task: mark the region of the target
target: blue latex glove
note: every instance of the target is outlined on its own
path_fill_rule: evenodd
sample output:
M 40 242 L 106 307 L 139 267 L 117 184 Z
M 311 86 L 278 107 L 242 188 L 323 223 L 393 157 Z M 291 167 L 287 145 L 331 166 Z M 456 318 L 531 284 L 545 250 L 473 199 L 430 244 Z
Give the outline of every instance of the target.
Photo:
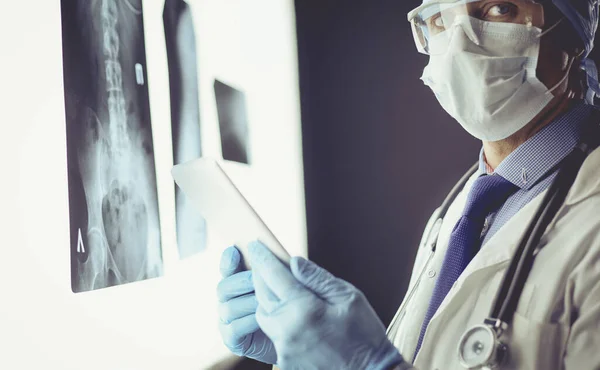
M 242 271 L 241 254 L 235 247 L 230 247 L 224 251 L 221 257 L 220 270 L 223 278 L 218 285 L 217 290 L 219 301 L 219 312 L 220 320 L 219 327 L 224 344 L 228 347 L 231 352 L 239 356 L 245 356 L 265 363 L 274 364 L 277 358 L 273 344 L 258 326 L 255 315 L 258 304 L 254 292 L 253 280 L 251 271 Z
M 249 250 L 256 296 L 259 304 L 256 316 L 257 321 L 264 333 L 273 341 L 278 359 L 277 365 L 284 369 L 350 369 L 354 370 L 373 369 L 389 370 L 403 362 L 402 357 L 386 336 L 385 328 L 368 302 L 362 292 L 349 283 L 337 278 L 315 264 L 300 257 L 292 257 L 289 269 L 262 244 L 257 242 L 249 244 Z

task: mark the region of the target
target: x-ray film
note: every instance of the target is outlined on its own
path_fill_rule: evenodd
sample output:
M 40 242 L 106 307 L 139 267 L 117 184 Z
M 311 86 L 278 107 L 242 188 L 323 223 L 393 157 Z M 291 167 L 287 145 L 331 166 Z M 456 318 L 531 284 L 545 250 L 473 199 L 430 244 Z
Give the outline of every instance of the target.
M 198 158 L 202 155 L 201 141 L 199 100 L 197 68 L 196 39 L 191 11 L 188 3 L 182 0 L 165 0 L 163 16 L 169 71 L 172 137 L 173 141 L 173 156 L 175 165 Z M 181 189 L 175 186 L 176 210 L 176 226 L 178 250 L 180 258 L 185 258 L 193 255 L 206 248 L 206 223 L 202 216 L 193 208 Z
M 245 93 L 215 79 L 214 86 L 220 131 L 222 152 L 223 159 L 248 164 L 250 163 L 249 134 Z
M 150 117 L 143 24 L 142 0 L 61 0 L 62 25 L 69 195 L 72 291 L 77 292 L 88 291 L 160 276 L 163 272 L 153 143 Z

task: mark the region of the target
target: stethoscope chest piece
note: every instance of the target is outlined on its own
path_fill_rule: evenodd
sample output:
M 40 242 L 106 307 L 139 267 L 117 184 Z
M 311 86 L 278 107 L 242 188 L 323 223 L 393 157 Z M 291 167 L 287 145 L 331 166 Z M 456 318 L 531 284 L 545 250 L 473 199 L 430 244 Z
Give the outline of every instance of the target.
M 460 364 L 467 369 L 496 369 L 502 364 L 507 352 L 507 347 L 499 340 L 497 331 L 491 325 L 485 324 L 481 324 L 473 327 L 463 334 L 459 342 L 458 351 Z

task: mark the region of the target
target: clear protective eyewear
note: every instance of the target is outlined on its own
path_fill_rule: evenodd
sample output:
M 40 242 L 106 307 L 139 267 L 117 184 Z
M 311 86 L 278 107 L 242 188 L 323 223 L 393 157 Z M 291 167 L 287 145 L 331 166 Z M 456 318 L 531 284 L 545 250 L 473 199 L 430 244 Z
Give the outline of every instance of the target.
M 424 54 L 431 55 L 431 39 L 454 26 L 458 20 L 466 16 L 485 22 L 519 24 L 540 29 L 544 28 L 544 13 L 542 4 L 529 0 L 425 0 L 425 3 L 408 13 L 408 19 L 411 24 L 414 38 L 418 51 Z M 439 49 L 434 53 L 440 53 Z

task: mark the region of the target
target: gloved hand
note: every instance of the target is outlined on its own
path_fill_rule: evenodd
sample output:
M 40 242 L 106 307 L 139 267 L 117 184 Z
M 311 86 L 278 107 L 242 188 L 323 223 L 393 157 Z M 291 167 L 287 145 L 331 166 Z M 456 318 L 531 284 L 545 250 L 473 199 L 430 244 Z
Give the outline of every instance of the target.
M 254 290 L 251 271 L 241 271 L 241 253 L 234 247 L 230 247 L 224 251 L 221 257 L 220 270 L 223 278 L 218 285 L 217 290 L 219 301 L 219 312 L 220 320 L 219 327 L 224 344 L 228 347 L 231 352 L 239 356 L 245 356 L 265 363 L 274 364 L 278 359 L 272 342 L 258 326 L 255 315 L 257 306 L 257 302 Z
M 255 292 L 259 305 L 257 311 L 256 318 L 260 327 L 273 342 L 277 355 L 277 365 L 284 370 L 293 369 L 309 370 L 316 369 L 376 369 L 387 370 L 404 362 L 398 351 L 386 337 L 385 328 L 368 302 L 362 292 L 347 282 L 337 278 L 315 264 L 300 257 L 292 257 L 289 269 L 262 244 L 256 242 L 249 245 L 250 260 L 252 268 Z

